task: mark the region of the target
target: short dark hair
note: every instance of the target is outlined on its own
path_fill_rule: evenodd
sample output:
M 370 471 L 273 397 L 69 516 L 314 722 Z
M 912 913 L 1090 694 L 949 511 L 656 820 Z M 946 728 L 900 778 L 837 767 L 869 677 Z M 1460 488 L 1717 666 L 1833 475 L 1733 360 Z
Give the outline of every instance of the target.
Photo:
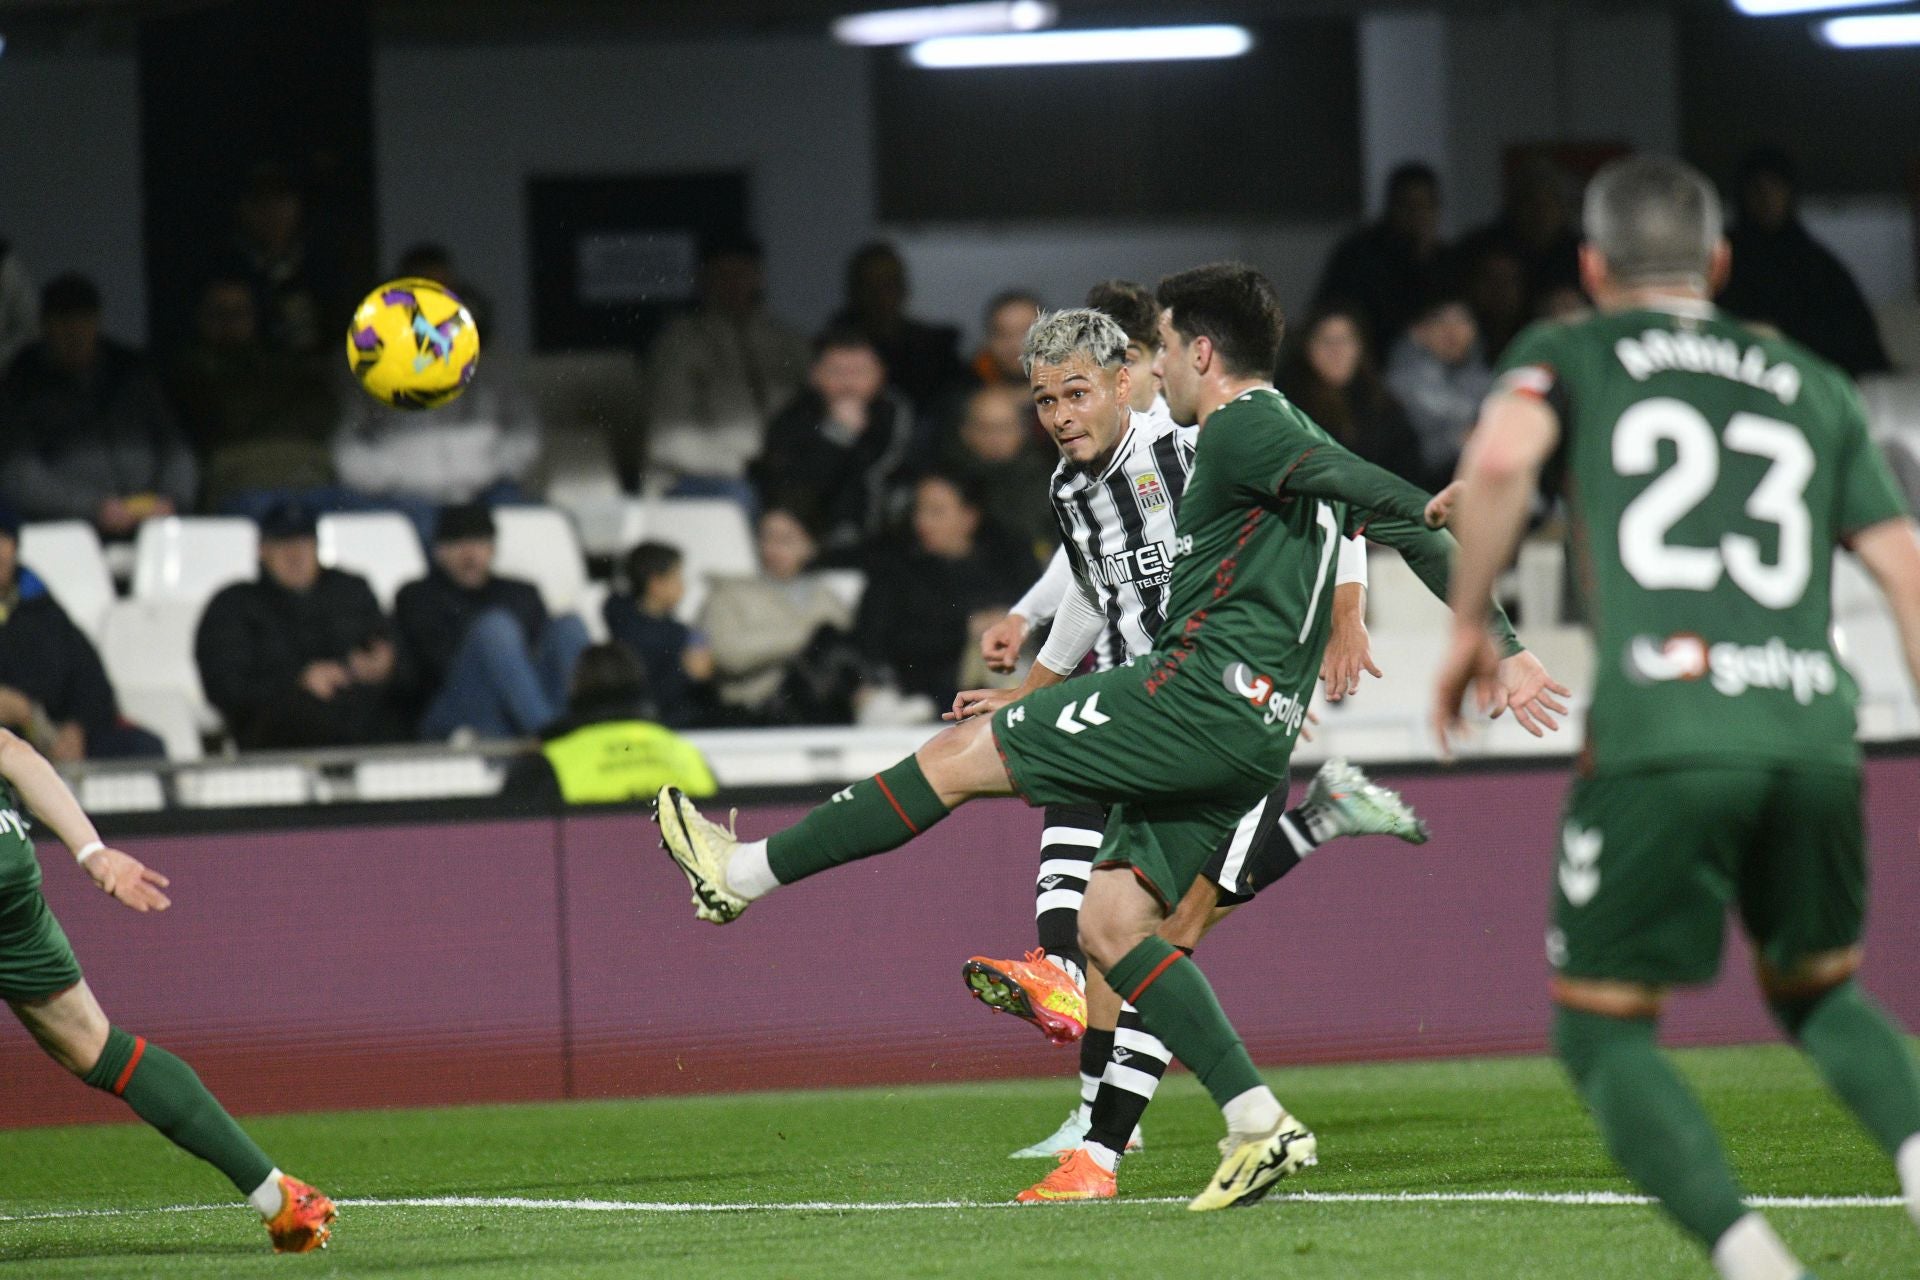
M 920 473 L 914 480 L 914 488 L 929 482 L 943 483 L 953 489 L 964 504 L 975 511 L 984 514 L 987 495 L 985 486 L 971 475 L 937 466 Z
M 1385 191 L 1389 199 L 1403 188 L 1410 185 L 1424 185 L 1438 192 L 1440 185 L 1439 176 L 1433 167 L 1422 161 L 1404 161 L 1394 167 L 1387 176 L 1385 183 Z
M 682 564 L 683 554 L 677 547 L 657 541 L 644 541 L 634 546 L 627 554 L 625 561 L 625 571 L 629 588 L 637 592 L 642 591 L 656 578 L 669 573 Z
M 601 643 L 590 646 L 581 652 L 573 672 L 569 694 L 569 707 L 575 714 L 592 710 L 617 711 L 643 703 L 650 693 L 645 667 L 639 658 L 621 644 Z
M 849 256 L 846 266 L 846 280 L 848 292 L 852 293 L 859 276 L 872 262 L 890 262 L 904 270 L 904 260 L 895 246 L 885 240 L 873 240 L 862 244 Z
M 439 543 L 472 539 L 494 539 L 498 534 L 491 510 L 485 502 L 475 501 L 444 505 L 436 513 L 432 542 Z
M 862 329 L 855 325 L 844 323 L 832 323 L 818 333 L 813 340 L 812 347 L 813 358 L 817 360 L 828 351 L 856 349 L 877 350 L 871 337 Z
M 44 317 L 83 315 L 98 315 L 102 308 L 102 299 L 98 288 L 90 278 L 77 272 L 68 272 L 56 276 L 45 285 L 41 292 L 41 312 Z
M 1036 294 L 1026 289 L 1014 288 L 1000 291 L 993 295 L 986 304 L 982 314 L 984 319 L 989 320 L 1002 308 L 1017 303 L 1031 305 L 1037 310 L 1044 309 L 1044 305 Z
M 1208 338 L 1229 373 L 1246 377 L 1269 377 L 1276 366 L 1285 329 L 1283 315 L 1271 283 L 1255 268 L 1239 262 L 1218 262 L 1164 277 L 1155 293 L 1159 305 L 1170 313 L 1171 326 L 1189 342 L 1199 337 Z
M 1157 350 L 1161 344 L 1158 328 L 1159 305 L 1150 291 L 1138 282 L 1122 279 L 1110 279 L 1094 285 L 1087 294 L 1085 305 L 1108 315 L 1118 323 L 1131 343 L 1137 344 L 1150 351 Z
M 1735 181 L 1742 188 L 1753 178 L 1764 175 L 1774 177 L 1796 192 L 1799 188 L 1798 165 L 1784 149 L 1771 145 L 1761 145 L 1748 150 L 1740 159 Z

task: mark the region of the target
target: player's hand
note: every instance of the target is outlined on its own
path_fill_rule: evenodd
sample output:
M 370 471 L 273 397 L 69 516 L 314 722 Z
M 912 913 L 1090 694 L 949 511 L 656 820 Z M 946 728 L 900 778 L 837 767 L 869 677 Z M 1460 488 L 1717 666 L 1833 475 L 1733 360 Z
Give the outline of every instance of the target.
M 989 670 L 1000 673 L 1010 672 L 1014 669 L 1030 628 L 1028 620 L 1018 613 L 1010 613 L 983 631 L 980 638 L 981 653 Z
M 1300 733 L 1300 737 L 1303 741 L 1310 742 L 1314 741 L 1313 727 L 1321 723 L 1317 714 L 1310 707 L 1305 715 Z
M 1450 643 L 1437 675 L 1432 704 L 1432 716 L 1440 755 L 1444 759 L 1452 759 L 1454 745 L 1464 739 L 1467 732 L 1462 705 L 1470 688 L 1475 692 L 1477 705 L 1483 713 L 1490 713 L 1504 701 L 1505 693 L 1498 681 L 1500 659 L 1491 637 L 1482 625 L 1455 625 Z
M 1453 507 L 1457 502 L 1463 487 L 1463 482 L 1456 480 L 1449 484 L 1431 499 L 1425 509 L 1425 521 L 1429 528 L 1442 528 L 1448 524 Z
M 1568 688 L 1553 679 L 1544 666 L 1532 653 L 1524 651 L 1499 661 L 1497 679 L 1502 691 L 1501 704 L 1494 707 L 1491 714 L 1496 719 L 1507 707 L 1513 711 L 1515 720 L 1534 737 L 1542 737 L 1546 731 L 1557 731 L 1560 727 L 1553 714 L 1568 715 L 1568 707 L 1558 699 L 1572 696 Z
M 1018 700 L 1019 691 L 1015 689 L 979 689 L 959 692 L 956 697 L 952 709 L 942 715 L 942 720 L 961 721 L 983 715 L 991 715 L 1002 707 Z
M 1357 693 L 1362 671 L 1381 679 L 1382 673 L 1372 659 L 1369 632 L 1362 621 L 1347 622 L 1336 619 L 1324 654 L 1320 677 L 1324 684 L 1326 700 L 1331 704 Z
M 172 903 L 162 890 L 170 883 L 168 878 L 121 851 L 107 846 L 89 855 L 82 865 L 96 885 L 125 906 L 142 913 L 166 910 Z

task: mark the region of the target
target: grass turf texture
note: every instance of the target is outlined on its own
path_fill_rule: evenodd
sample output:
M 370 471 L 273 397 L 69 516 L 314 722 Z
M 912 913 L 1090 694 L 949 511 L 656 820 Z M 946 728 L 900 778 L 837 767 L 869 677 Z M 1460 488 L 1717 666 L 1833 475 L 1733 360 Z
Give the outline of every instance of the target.
M 0 1132 L 0 1219 L 0 1277 L 452 1276 L 525 1277 L 1189 1275 L 1323 1277 L 1710 1277 L 1701 1255 L 1651 1207 L 1519 1204 L 1289 1202 L 1288 1193 L 1626 1192 L 1554 1064 L 1537 1058 L 1304 1069 L 1269 1073 L 1283 1100 L 1321 1134 L 1321 1162 L 1252 1209 L 1197 1216 L 1176 1204 L 1125 1201 L 1193 1194 L 1216 1163 L 1217 1113 L 1189 1076 L 1172 1077 L 1146 1119 L 1147 1150 L 1125 1161 L 1120 1203 L 1012 1208 L 684 1213 L 481 1207 L 345 1206 L 332 1249 L 303 1259 L 274 1258 L 248 1210 L 16 1220 L 22 1214 L 226 1202 L 225 1181 L 138 1126 Z M 249 1126 L 284 1166 L 346 1200 L 460 1196 L 702 1203 L 1004 1201 L 1050 1167 L 1005 1154 L 1054 1127 L 1075 1092 L 1069 1075 L 1052 1082 L 257 1118 Z M 1892 1169 L 1791 1051 L 1769 1047 L 1679 1054 L 1729 1142 L 1749 1194 L 1787 1196 L 1897 1195 Z M 1898 1207 L 1769 1209 L 1782 1234 L 1823 1277 L 1920 1275 L 1920 1235 Z

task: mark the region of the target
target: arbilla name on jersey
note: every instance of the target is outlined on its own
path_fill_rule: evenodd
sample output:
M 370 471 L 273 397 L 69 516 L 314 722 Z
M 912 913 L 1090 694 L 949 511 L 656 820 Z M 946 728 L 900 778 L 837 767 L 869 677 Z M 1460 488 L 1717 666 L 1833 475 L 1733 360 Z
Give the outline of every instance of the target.
M 1680 633 L 1664 638 L 1636 636 L 1626 650 L 1624 666 L 1629 678 L 1640 684 L 1707 679 L 1714 689 L 1725 696 L 1738 696 L 1754 689 L 1787 691 L 1802 705 L 1810 705 L 1815 697 L 1834 693 L 1839 683 L 1831 654 L 1820 650 L 1794 650 L 1777 636 L 1759 644 L 1713 643 L 1698 634 Z
M 1245 662 L 1236 662 L 1228 667 L 1224 674 L 1224 684 L 1229 691 L 1248 700 L 1255 707 L 1263 710 L 1265 722 L 1270 725 L 1282 724 L 1292 733 L 1297 733 L 1303 724 L 1307 709 L 1305 703 L 1290 694 L 1276 695 L 1275 683 L 1270 676 L 1254 674 Z

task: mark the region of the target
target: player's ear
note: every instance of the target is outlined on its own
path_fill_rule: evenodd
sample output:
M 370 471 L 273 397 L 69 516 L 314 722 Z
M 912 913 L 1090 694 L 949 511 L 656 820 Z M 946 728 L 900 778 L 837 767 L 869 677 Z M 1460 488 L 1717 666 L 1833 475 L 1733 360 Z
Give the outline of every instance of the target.
M 1725 286 L 1731 274 L 1732 253 L 1729 242 L 1723 237 L 1717 241 L 1709 261 L 1707 278 L 1708 294 L 1710 298 L 1718 295 Z
M 1197 373 L 1204 375 L 1210 371 L 1214 362 L 1214 350 L 1210 338 L 1205 335 L 1198 335 L 1188 343 L 1189 357 Z
M 1588 296 L 1597 302 L 1610 285 L 1610 275 L 1605 259 L 1591 242 L 1583 242 L 1579 249 L 1579 264 L 1582 287 Z
M 1127 402 L 1130 398 L 1132 390 L 1132 376 L 1130 366 L 1123 361 L 1118 367 L 1116 382 L 1116 398 L 1123 403 Z

